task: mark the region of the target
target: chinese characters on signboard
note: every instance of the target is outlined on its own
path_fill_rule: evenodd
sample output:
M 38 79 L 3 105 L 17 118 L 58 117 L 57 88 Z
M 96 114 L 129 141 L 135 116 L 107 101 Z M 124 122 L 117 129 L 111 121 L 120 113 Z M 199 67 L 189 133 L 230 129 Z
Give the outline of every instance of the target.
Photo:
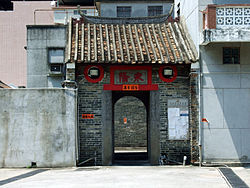
M 110 69 L 110 84 L 104 84 L 103 87 L 104 90 L 123 91 L 141 91 L 158 90 L 158 84 L 152 84 L 152 67 L 150 66 L 111 66 Z
M 82 114 L 82 119 L 94 119 L 94 114 Z
M 147 70 L 116 70 L 114 76 L 114 80 L 115 84 L 147 84 Z
M 122 90 L 125 91 L 135 91 L 139 90 L 139 85 L 122 85 Z

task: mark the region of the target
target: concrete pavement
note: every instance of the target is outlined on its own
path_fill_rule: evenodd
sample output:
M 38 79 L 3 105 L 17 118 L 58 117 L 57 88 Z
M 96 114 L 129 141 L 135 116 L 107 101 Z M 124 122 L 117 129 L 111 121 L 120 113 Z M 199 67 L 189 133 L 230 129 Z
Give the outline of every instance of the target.
M 105 166 L 101 167 L 92 167 L 70 168 L 46 169 L 40 169 L 36 168 L 32 169 L 0 169 L 0 186 L 5 187 L 14 187 L 37 188 L 44 187 L 48 188 L 52 187 L 65 188 L 73 187 L 96 188 L 111 188 L 115 187 L 122 188 L 134 188 L 132 187 L 141 188 L 161 188 L 172 187 L 176 188 L 180 187 L 205 188 L 227 188 L 229 186 L 217 168 L 211 167 L 202 167 L 202 168 L 190 166 L 182 167 L 184 166 L 114 166 L 108 167 Z M 250 168 L 234 167 L 233 171 L 250 187 Z
M 235 168 L 231 168 L 235 173 L 236 174 L 250 187 L 250 167 L 244 167 L 246 168 L 242 167 L 233 167 Z

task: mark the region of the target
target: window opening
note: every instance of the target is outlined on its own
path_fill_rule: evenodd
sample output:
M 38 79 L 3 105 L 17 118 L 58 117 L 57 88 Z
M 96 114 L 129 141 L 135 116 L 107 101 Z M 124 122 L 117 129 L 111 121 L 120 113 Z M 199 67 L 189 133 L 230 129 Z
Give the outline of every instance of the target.
M 163 13 L 163 7 L 161 6 L 148 6 L 148 16 L 153 16 L 162 15 Z
M 131 17 L 131 6 L 117 6 L 117 17 Z
M 48 59 L 51 73 L 52 72 L 58 72 L 62 73 L 64 60 L 64 49 L 58 49 L 52 48 L 48 50 L 48 54 L 49 58 Z
M 240 48 L 234 48 L 228 47 L 224 47 L 223 50 L 223 64 L 240 64 Z

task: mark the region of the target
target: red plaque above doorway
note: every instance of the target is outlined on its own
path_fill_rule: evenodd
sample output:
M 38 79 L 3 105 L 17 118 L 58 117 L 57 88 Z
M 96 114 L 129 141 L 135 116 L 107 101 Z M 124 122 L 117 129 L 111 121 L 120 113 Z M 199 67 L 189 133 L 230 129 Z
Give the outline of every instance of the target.
M 153 90 L 158 90 L 158 85 L 156 84 L 152 84 L 152 70 L 151 66 L 112 66 L 110 69 L 110 84 L 105 84 L 103 89 L 106 90 L 128 91 L 134 91 Z

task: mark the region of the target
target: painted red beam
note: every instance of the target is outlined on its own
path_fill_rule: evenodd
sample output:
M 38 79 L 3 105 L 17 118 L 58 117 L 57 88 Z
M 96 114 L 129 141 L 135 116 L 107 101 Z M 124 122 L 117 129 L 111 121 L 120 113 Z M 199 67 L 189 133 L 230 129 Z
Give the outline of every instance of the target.
M 107 90 L 120 91 L 143 91 L 154 90 L 158 90 L 158 84 L 154 84 L 140 85 L 129 84 L 121 85 L 108 84 L 104 84 L 103 86 L 103 90 Z

